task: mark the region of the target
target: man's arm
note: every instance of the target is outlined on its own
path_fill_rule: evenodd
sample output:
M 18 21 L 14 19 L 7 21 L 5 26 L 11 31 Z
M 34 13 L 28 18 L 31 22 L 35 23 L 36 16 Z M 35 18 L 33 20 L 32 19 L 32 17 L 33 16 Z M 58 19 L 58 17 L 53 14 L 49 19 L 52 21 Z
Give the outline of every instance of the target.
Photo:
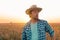
M 46 32 L 48 32 L 50 34 L 51 40 L 55 40 L 55 35 L 54 31 L 48 23 L 47 20 L 45 24 L 46 24 L 45 30 L 46 28 Z
M 26 37 L 25 27 L 22 32 L 22 40 L 27 40 Z
M 54 36 L 51 37 L 51 40 L 56 40 L 55 34 L 54 32 Z

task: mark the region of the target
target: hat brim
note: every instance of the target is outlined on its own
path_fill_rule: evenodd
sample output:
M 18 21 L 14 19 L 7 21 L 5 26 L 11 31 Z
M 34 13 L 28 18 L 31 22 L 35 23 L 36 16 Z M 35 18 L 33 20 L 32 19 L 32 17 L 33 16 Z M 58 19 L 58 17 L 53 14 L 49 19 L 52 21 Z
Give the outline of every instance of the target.
M 26 14 L 31 14 L 31 11 L 35 9 L 36 11 L 37 9 L 39 13 L 42 9 L 43 8 L 31 8 L 26 10 Z

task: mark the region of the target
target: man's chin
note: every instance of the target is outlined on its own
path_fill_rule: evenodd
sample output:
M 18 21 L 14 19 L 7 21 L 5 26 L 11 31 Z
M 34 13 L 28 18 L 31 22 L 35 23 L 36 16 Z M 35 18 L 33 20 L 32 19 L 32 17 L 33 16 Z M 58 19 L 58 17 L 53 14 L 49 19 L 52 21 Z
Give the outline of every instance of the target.
M 38 20 L 38 18 L 33 18 L 36 20 Z

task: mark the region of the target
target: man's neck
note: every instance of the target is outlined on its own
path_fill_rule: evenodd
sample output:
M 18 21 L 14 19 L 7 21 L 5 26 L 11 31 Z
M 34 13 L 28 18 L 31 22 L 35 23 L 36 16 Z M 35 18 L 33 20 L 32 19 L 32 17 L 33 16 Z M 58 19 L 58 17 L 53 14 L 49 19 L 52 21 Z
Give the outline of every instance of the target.
M 36 23 L 38 20 L 39 19 L 31 19 L 31 23 Z

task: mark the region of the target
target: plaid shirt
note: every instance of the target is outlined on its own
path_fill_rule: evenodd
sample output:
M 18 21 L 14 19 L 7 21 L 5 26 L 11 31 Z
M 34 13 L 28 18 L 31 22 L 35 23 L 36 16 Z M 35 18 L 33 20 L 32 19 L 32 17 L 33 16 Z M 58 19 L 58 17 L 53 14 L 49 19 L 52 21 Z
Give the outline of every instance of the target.
M 53 34 L 54 36 L 54 31 L 50 26 L 47 21 L 43 20 L 38 20 L 37 24 L 38 34 L 38 40 L 46 40 L 46 32 L 48 32 L 52 38 Z M 32 22 L 28 22 L 24 27 L 22 34 L 22 40 L 31 40 L 32 36 L 32 34 L 30 24 Z

